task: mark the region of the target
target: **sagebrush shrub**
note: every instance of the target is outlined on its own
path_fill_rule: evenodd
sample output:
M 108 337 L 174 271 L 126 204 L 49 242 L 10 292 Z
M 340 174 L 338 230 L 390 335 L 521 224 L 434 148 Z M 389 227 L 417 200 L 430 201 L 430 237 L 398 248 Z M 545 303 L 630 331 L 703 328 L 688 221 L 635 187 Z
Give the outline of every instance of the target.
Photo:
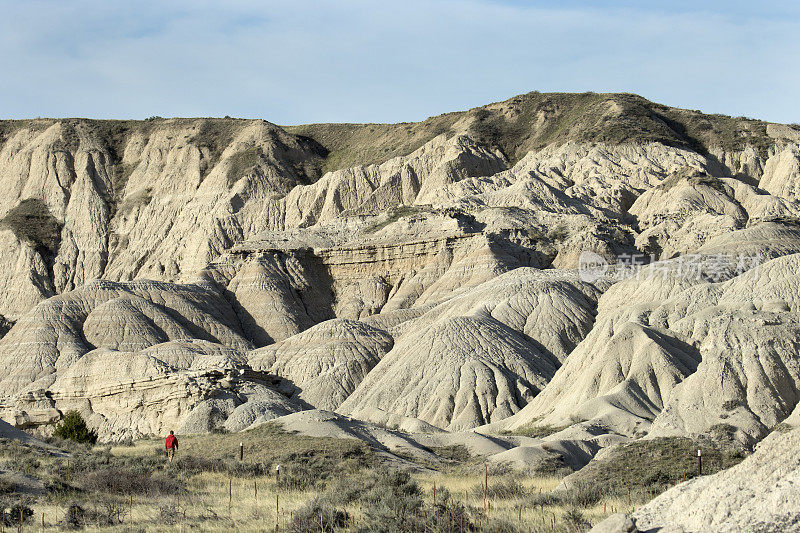
M 0 494 L 6 494 L 13 493 L 16 489 L 16 483 L 12 480 L 6 476 L 0 476 Z
M 525 496 L 527 492 L 524 486 L 516 480 L 512 478 L 507 478 L 501 480 L 489 483 L 486 489 L 486 496 L 493 500 L 511 499 Z M 473 496 L 480 498 L 484 496 L 484 487 L 482 483 L 473 487 L 472 492 Z
M 319 498 L 315 498 L 293 513 L 293 519 L 288 529 L 291 532 L 322 532 L 324 533 L 337 531 L 345 528 L 348 524 L 349 515 L 346 511 L 335 507 L 328 502 Z

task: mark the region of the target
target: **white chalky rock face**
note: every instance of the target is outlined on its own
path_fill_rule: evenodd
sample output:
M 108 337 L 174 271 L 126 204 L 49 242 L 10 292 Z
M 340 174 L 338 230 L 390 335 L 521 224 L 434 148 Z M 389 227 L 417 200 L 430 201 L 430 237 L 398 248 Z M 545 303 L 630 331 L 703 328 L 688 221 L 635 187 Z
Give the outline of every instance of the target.
M 447 300 L 416 318 L 409 319 L 403 329 L 420 330 L 431 326 L 442 319 L 466 316 L 479 318 L 490 317 L 528 337 L 561 362 L 592 328 L 597 300 L 601 293 L 597 286 L 581 281 L 574 272 L 550 270 L 544 271 L 533 268 L 518 268 L 467 291 L 460 291 Z
M 4 398 L 28 388 L 46 388 L 57 378 L 57 374 L 67 369 L 92 349 L 102 347 L 126 349 L 138 349 L 168 340 L 201 339 L 240 349 L 246 349 L 252 346 L 243 336 L 231 306 L 214 286 L 169 284 L 142 280 L 128 283 L 98 281 L 44 301 L 20 319 L 15 326 L 0 342 L 0 387 Z
M 553 356 L 542 351 L 526 337 L 488 316 L 441 318 L 433 326 L 404 335 L 341 406 L 339 412 L 368 418 L 372 409 L 416 418 L 440 428 L 453 430 L 464 429 L 502 419 L 516 413 L 541 390 L 555 371 L 558 361 Z
M 751 445 L 792 412 L 800 401 L 797 386 L 800 375 L 800 362 L 797 358 L 797 347 L 800 342 L 800 328 L 797 304 L 796 272 L 800 262 L 800 255 L 794 254 L 771 260 L 758 268 L 721 284 L 714 292 L 705 295 L 693 294 L 677 300 L 705 301 L 705 307 L 696 306 L 679 314 L 668 312 L 666 316 L 672 316 L 671 328 L 697 345 L 703 359 L 695 372 L 676 388 L 674 395 L 654 422 L 653 434 L 693 434 L 716 433 L 721 438 L 727 437 Z
M 260 381 L 260 376 L 244 371 L 245 352 L 206 341 L 177 341 L 158 344 L 138 352 L 125 352 L 101 348 L 90 351 L 59 374 L 47 391 L 32 390 L 19 396 L 13 407 L 13 415 L 18 426 L 33 425 L 61 412 L 76 410 L 107 440 L 119 440 L 166 433 L 169 429 L 187 432 L 207 431 L 224 427 L 236 430 L 244 429 L 259 420 L 263 421 L 300 410 L 298 405 Z M 225 402 L 231 404 L 228 411 L 214 411 L 205 409 L 208 403 Z
M 198 270 L 234 242 L 265 229 L 281 227 L 282 209 L 273 197 L 288 192 L 302 177 L 294 164 L 310 158 L 313 154 L 293 137 L 264 121 L 241 121 L 229 126 L 219 154 L 210 154 L 207 144 L 213 144 L 214 122 L 201 120 L 172 120 L 149 126 L 143 123 L 133 128 L 123 146 L 115 148 L 122 160 L 115 165 L 111 154 L 112 137 L 85 121 L 55 123 L 19 129 L 0 147 L 0 173 L 5 192 L 0 203 L 0 217 L 25 200 L 38 199 L 62 226 L 59 245 L 49 269 L 47 256 L 13 233 L 9 226 L 0 231 L 0 251 L 15 259 L 0 275 L 0 284 L 6 288 L 0 297 L 0 313 L 16 319 L 38 301 L 100 277 L 117 280 L 140 278 L 174 280 Z M 236 164 L 249 154 L 248 165 Z
M 328 174 L 312 185 L 296 187 L 286 196 L 285 227 L 305 227 L 334 219 L 344 213 L 356 214 L 377 212 L 400 205 L 417 203 L 428 204 L 433 191 L 467 177 L 490 175 L 505 169 L 507 163 L 501 154 L 489 151 L 479 146 L 469 136 L 459 135 L 449 139 L 442 134 L 408 156 L 396 158 L 381 164 L 336 171 Z
M 680 175 L 669 178 L 657 187 L 648 190 L 638 198 L 628 211 L 637 217 L 642 232 L 637 237 L 637 244 L 641 249 L 655 248 L 654 252 L 662 258 L 669 258 L 698 249 L 710 238 L 743 228 L 748 219 L 748 213 L 735 201 L 733 190 L 714 178 L 708 177 L 699 172 L 685 177 Z
M 778 150 L 766 161 L 759 185 L 762 189 L 775 196 L 791 200 L 797 200 L 800 196 L 800 148 L 796 145 L 787 145 Z
M 249 363 L 253 369 L 268 371 L 287 380 L 290 387 L 288 392 L 316 408 L 333 411 L 350 395 L 386 352 L 393 347 L 393 339 L 388 333 L 360 322 L 344 319 L 337 319 L 321 323 L 303 332 L 267 347 L 248 353 Z
M 612 320 L 599 320 L 592 332 L 567 359 L 543 392 L 532 401 L 513 421 L 512 429 L 535 422 L 561 427 L 582 420 L 597 420 L 621 433 L 632 435 L 643 434 L 669 398 L 675 386 L 696 369 L 700 359 L 695 349 L 669 334 L 626 320 L 616 323 Z
M 651 273 L 615 283 L 598 301 L 598 317 L 586 338 L 572 351 L 544 391 L 506 425 L 512 429 L 531 424 L 565 425 L 578 420 L 592 420 L 620 433 L 630 435 L 713 435 L 720 440 L 750 446 L 791 413 L 800 400 L 796 390 L 800 379 L 796 348 L 798 342 L 797 309 L 794 280 L 800 255 L 794 254 L 776 258 L 727 280 L 709 281 L 710 274 L 721 274 L 713 268 L 713 256 L 703 256 L 697 276 L 680 276 L 680 259 L 669 261 Z M 755 231 L 743 230 L 740 243 L 756 247 L 761 239 L 751 238 Z M 774 252 L 774 247 L 762 247 L 765 258 Z M 726 270 L 721 276 L 736 274 Z
M 509 133 L 500 130 L 526 112 L 516 98 L 481 110 L 503 114 L 499 123 L 474 110 L 442 121 L 432 131 L 413 124 L 397 126 L 387 141 L 360 136 L 383 125 L 306 128 L 302 136 L 260 120 L 173 119 L 123 123 L 73 120 L 2 123 L 0 140 L 0 330 L 15 324 L 0 340 L 0 416 L 20 426 L 45 429 L 68 408 L 78 408 L 106 441 L 174 428 L 180 431 L 238 430 L 312 406 L 418 431 L 461 430 L 489 423 L 514 428 L 533 423 L 565 425 L 578 421 L 621 434 L 710 434 L 750 446 L 797 409 L 800 380 L 796 353 L 800 306 L 796 277 L 800 247 L 798 179 L 800 135 L 793 127 L 735 119 L 738 140 L 733 147 L 695 123 L 716 118 L 651 104 L 649 118 L 627 112 L 638 104 L 618 95 L 581 96 L 600 115 L 587 117 L 578 105 L 566 124 L 551 122 L 566 106 L 559 97 L 530 114 Z M 643 275 L 617 279 L 616 256 L 645 252 L 662 258 Z M 603 276 L 587 279 L 577 271 L 586 252 L 610 264 Z M 664 112 L 700 136 L 684 137 L 659 118 Z M 601 445 L 573 438 L 584 462 Z M 621 117 L 627 130 L 649 120 L 639 136 L 618 136 Z M 531 447 L 517 457 L 541 455 Z

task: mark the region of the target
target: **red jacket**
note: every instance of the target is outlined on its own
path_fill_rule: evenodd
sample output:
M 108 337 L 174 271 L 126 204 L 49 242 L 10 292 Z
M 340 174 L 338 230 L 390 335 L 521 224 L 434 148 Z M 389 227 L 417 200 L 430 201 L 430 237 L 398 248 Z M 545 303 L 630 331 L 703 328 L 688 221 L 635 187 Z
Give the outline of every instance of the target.
M 176 448 L 177 450 L 178 444 L 177 438 L 173 435 L 168 435 L 166 438 L 165 444 L 165 448 L 167 449 Z

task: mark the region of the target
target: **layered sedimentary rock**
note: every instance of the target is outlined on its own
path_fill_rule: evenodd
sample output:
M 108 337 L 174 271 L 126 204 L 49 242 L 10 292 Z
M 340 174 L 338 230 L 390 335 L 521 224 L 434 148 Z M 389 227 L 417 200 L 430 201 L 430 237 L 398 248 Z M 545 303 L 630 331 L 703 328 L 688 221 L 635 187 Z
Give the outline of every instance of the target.
M 2 391 L 7 395 L 24 390 L 49 387 L 57 378 L 57 373 L 68 368 L 92 349 L 104 347 L 125 350 L 140 349 L 169 340 L 197 339 L 206 340 L 245 350 L 252 346 L 242 333 L 231 306 L 213 285 L 179 285 L 142 280 L 126 283 L 95 281 L 83 287 L 46 300 L 22 317 L 12 329 L 0 342 L 0 362 Z
M 39 426 L 51 416 L 51 421 L 57 421 L 60 413 L 77 409 L 106 440 L 118 440 L 165 433 L 170 430 L 181 432 L 199 432 L 225 428 L 235 430 L 244 429 L 259 420 L 264 421 L 299 410 L 300 406 L 274 390 L 277 380 L 268 374 L 253 372 L 245 365 L 242 352 L 206 341 L 176 341 L 156 345 L 138 352 L 125 352 L 101 348 L 89 352 L 61 373 L 47 390 L 30 390 L 20 395 L 13 407 L 14 422 L 21 426 Z
M 749 447 L 798 408 L 800 384 L 796 351 L 800 319 L 794 277 L 800 246 L 797 192 L 800 133 L 793 127 L 666 108 L 631 95 L 532 95 L 407 125 L 318 125 L 284 128 L 259 120 L 157 119 L 141 122 L 43 120 L 2 123 L 0 130 L 0 181 L 7 192 L 0 201 L 0 333 L 14 325 L 0 340 L 0 409 L 5 420 L 44 431 L 68 409 L 79 409 L 106 440 L 176 429 L 184 431 L 236 430 L 304 408 L 334 409 L 379 423 L 428 430 L 461 430 L 488 423 L 513 429 L 529 424 L 582 425 L 624 435 L 709 433 Z M 614 265 L 620 259 L 650 263 L 646 269 Z M 586 277 L 586 256 L 600 269 Z
M 184 271 L 194 272 L 235 241 L 266 229 L 280 227 L 282 211 L 274 197 L 285 194 L 296 184 L 308 179 L 304 168 L 315 160 L 314 152 L 295 137 L 264 121 L 236 121 L 222 125 L 211 120 L 175 120 L 146 123 L 95 123 L 87 121 L 33 121 L 25 127 L 13 128 L 0 149 L 0 173 L 6 193 L 0 203 L 0 213 L 7 217 L 0 239 L 3 254 L 17 259 L 3 269 L 1 313 L 15 319 L 40 300 L 101 277 L 114 280 L 141 278 L 176 281 Z M 58 226 L 52 239 L 45 239 L 6 216 L 30 199 L 39 202 L 37 216 L 46 216 Z

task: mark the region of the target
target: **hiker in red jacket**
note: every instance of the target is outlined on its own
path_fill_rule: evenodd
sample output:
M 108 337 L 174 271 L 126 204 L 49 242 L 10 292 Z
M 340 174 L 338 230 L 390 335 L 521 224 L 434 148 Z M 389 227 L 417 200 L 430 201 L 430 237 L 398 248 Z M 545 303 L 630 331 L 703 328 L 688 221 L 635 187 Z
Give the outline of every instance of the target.
M 170 434 L 166 437 L 165 446 L 166 451 L 169 462 L 171 463 L 173 459 L 175 451 L 177 451 L 178 447 L 178 439 L 174 435 L 174 431 L 170 431 Z

